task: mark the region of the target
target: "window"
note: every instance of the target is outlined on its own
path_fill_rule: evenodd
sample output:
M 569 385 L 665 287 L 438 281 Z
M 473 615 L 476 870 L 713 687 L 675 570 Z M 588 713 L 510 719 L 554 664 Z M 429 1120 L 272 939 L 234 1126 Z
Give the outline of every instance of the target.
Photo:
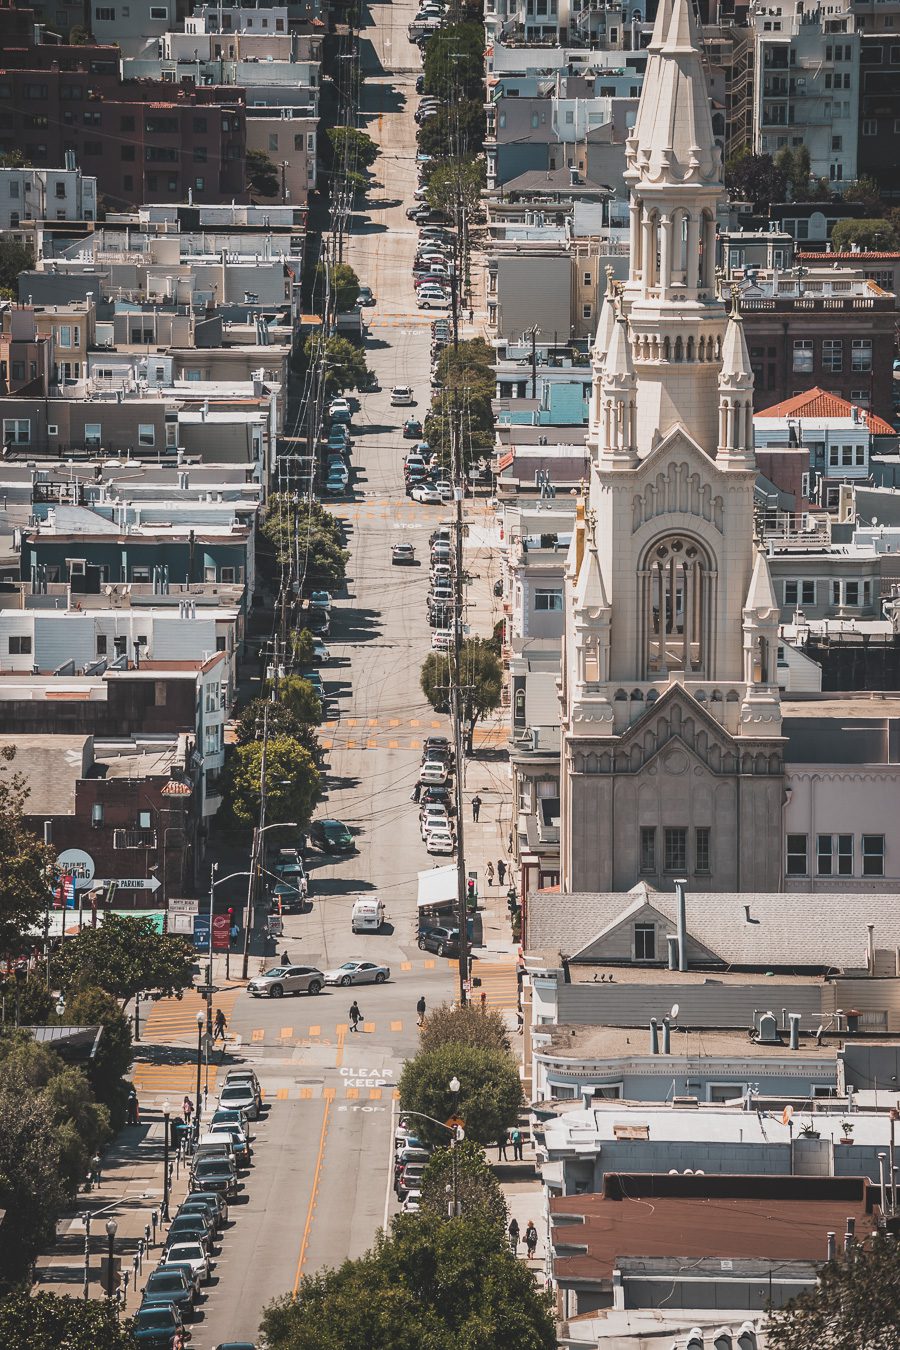
M 135 146 L 131 145 L 122 145 L 120 148 L 120 157 L 122 161 L 129 162 L 135 161 Z
M 131 578 L 132 582 L 149 582 L 150 578 L 150 569 L 149 565 L 133 565 L 131 569 Z
M 878 133 L 878 123 L 877 119 L 864 119 L 862 126 L 862 135 L 868 137 L 875 137 Z
M 193 119 L 193 133 L 205 133 L 207 130 L 207 118 L 194 116 Z
M 591 286 L 592 282 L 592 273 L 586 270 L 583 274 L 583 286 L 587 287 Z
M 114 22 L 116 12 L 114 8 L 108 7 L 97 7 L 95 10 L 95 19 L 99 21 L 108 22 Z
M 590 319 L 592 315 L 592 305 L 589 303 L 582 305 L 582 317 L 585 319 Z
M 671 828 L 667 827 L 664 832 L 665 870 L 669 872 L 686 870 L 687 852 L 687 829 L 679 827 Z
M 866 372 L 872 370 L 872 341 L 868 339 L 851 339 L 851 367 L 853 372 Z
M 785 580 L 784 585 L 784 603 L 792 605 L 799 603 L 806 605 L 815 605 L 816 582 L 812 580 Z
M 640 872 L 645 873 L 656 873 L 656 827 L 640 827 Z
M 535 593 L 535 602 L 534 607 L 536 611 L 552 612 L 561 612 L 563 608 L 563 597 L 561 589 L 547 590 L 538 589 Z
M 834 875 L 849 876 L 853 875 L 853 836 L 845 834 L 834 835 L 826 834 L 817 836 L 817 875 L 828 876 Z
M 838 135 L 832 135 L 831 142 L 831 146 L 832 152 L 842 152 L 842 136 Z
M 138 827 L 142 829 L 151 829 L 151 815 L 150 811 L 138 811 Z
M 862 839 L 862 872 L 864 876 L 884 876 L 884 869 L 885 836 L 881 835 L 875 835 L 863 834 Z
M 196 146 L 193 150 L 193 161 L 197 163 L 206 163 L 208 160 L 208 154 L 206 146 Z
M 638 961 L 654 961 L 656 957 L 656 930 L 654 924 L 634 924 L 634 959 Z
M 155 443 L 155 429 L 153 424 L 139 424 L 138 435 L 139 445 L 142 446 L 152 447 Z
M 834 373 L 841 373 L 843 364 L 843 339 L 824 339 L 822 345 L 822 362 L 824 370 Z
M 813 373 L 813 341 L 806 339 L 795 339 L 793 343 L 793 373 Z
M 99 656 L 105 656 L 107 653 L 107 636 L 104 634 L 97 634 L 96 639 L 96 654 Z
M 168 17 L 168 13 L 166 7 L 162 6 L 151 6 L 150 11 L 150 19 L 158 21 L 165 21 Z
M 98 423 L 85 423 L 84 428 L 84 442 L 86 448 L 100 449 L 102 434 L 102 424 Z
M 233 584 L 236 580 L 236 570 L 233 566 L 229 567 L 223 567 L 220 568 L 220 581 L 223 583 L 229 583 Z
M 710 854 L 711 831 L 709 827 L 697 827 L 695 831 L 695 871 L 699 873 L 709 873 L 711 869 Z
M 32 650 L 32 639 L 30 635 L 10 635 L 8 642 L 9 655 L 18 655 L 31 654 Z
M 859 581 L 847 581 L 845 584 L 845 604 L 848 606 L 859 606 Z
M 806 876 L 808 872 L 808 836 L 804 834 L 788 834 L 787 839 L 787 876 Z
M 16 445 L 26 445 L 31 443 L 31 426 L 30 419 L 3 419 L 3 442 L 5 446 Z

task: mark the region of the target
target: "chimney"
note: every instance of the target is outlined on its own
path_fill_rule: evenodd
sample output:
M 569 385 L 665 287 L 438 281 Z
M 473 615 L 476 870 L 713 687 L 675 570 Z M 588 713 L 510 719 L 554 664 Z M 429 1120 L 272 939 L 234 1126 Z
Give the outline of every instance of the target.
M 659 1050 L 658 1023 L 656 1018 L 650 1018 L 650 1053 L 653 1055 L 659 1055 Z
M 668 969 L 673 971 L 678 969 L 678 940 L 677 936 L 673 934 L 669 934 L 666 939 L 668 948 Z
M 677 933 L 679 954 L 678 965 L 679 972 L 688 970 L 686 943 L 686 879 L 679 879 L 674 881 L 677 904 Z
M 663 1018 L 663 1030 L 662 1053 L 667 1055 L 671 1053 L 670 1028 L 669 1017 Z
M 875 970 L 875 957 L 874 924 L 870 923 L 867 926 L 868 935 L 867 942 L 867 964 L 869 977 L 874 976 Z
M 827 1232 L 827 1260 L 830 1262 L 836 1259 L 836 1232 Z
M 790 1029 L 789 1034 L 789 1045 L 790 1049 L 795 1051 L 799 1049 L 800 1014 L 792 1013 L 789 1016 Z

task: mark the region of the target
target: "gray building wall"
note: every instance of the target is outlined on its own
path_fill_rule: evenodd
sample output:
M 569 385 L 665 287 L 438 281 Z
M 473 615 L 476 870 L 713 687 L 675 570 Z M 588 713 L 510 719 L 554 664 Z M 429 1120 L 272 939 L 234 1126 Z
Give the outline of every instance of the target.
M 783 984 L 775 981 L 729 987 L 718 983 L 712 976 L 701 985 L 655 983 L 651 985 L 619 983 L 605 984 L 559 984 L 557 991 L 557 1022 L 618 1026 L 639 1025 L 651 1015 L 651 1005 L 666 1011 L 677 1001 L 681 1024 L 692 1027 L 750 1028 L 754 1010 L 771 1010 L 781 1024 L 781 1008 L 801 1015 L 801 1030 L 815 1030 L 821 1018 L 822 1002 L 821 986 L 813 984 Z
M 497 334 L 508 339 L 518 338 L 535 324 L 540 328 L 542 340 L 567 341 L 572 320 L 571 305 L 571 258 L 566 254 L 537 256 L 526 248 L 521 254 L 502 254 L 497 260 Z

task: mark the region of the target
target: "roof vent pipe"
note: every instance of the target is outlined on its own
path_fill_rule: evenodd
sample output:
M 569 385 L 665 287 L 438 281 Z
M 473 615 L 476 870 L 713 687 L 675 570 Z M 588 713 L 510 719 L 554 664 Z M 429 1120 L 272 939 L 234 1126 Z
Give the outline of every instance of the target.
M 652 1055 L 659 1055 L 659 1050 L 658 1023 L 656 1018 L 650 1018 L 650 1051 Z
M 827 1260 L 830 1262 L 835 1260 L 836 1256 L 836 1232 L 827 1232 Z
M 792 1013 L 789 1016 L 789 1045 L 790 1049 L 795 1051 L 799 1049 L 800 1014 Z
M 677 904 L 677 930 L 679 953 L 679 961 L 678 968 L 680 972 L 688 970 L 686 943 L 686 895 L 685 888 L 687 883 L 685 879 L 679 879 L 674 881 Z
M 670 1026 L 669 1018 L 665 1017 L 662 1024 L 663 1031 L 662 1052 L 667 1055 L 671 1053 Z
M 678 969 L 678 935 L 670 934 L 667 935 L 668 957 L 668 970 L 673 971 Z
M 868 973 L 870 977 L 875 975 L 875 955 L 874 924 L 870 923 L 867 926 L 868 935 L 867 942 L 867 957 Z

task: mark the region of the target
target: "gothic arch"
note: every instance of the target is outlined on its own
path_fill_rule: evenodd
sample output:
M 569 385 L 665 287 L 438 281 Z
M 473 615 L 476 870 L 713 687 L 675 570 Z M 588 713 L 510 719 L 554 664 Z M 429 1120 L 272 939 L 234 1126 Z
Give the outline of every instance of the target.
M 643 649 L 643 679 L 653 680 L 679 669 L 696 678 L 708 678 L 711 663 L 715 576 L 714 562 L 705 544 L 691 533 L 670 531 L 654 538 L 645 549 L 639 563 L 637 577 L 639 589 L 638 602 Z

